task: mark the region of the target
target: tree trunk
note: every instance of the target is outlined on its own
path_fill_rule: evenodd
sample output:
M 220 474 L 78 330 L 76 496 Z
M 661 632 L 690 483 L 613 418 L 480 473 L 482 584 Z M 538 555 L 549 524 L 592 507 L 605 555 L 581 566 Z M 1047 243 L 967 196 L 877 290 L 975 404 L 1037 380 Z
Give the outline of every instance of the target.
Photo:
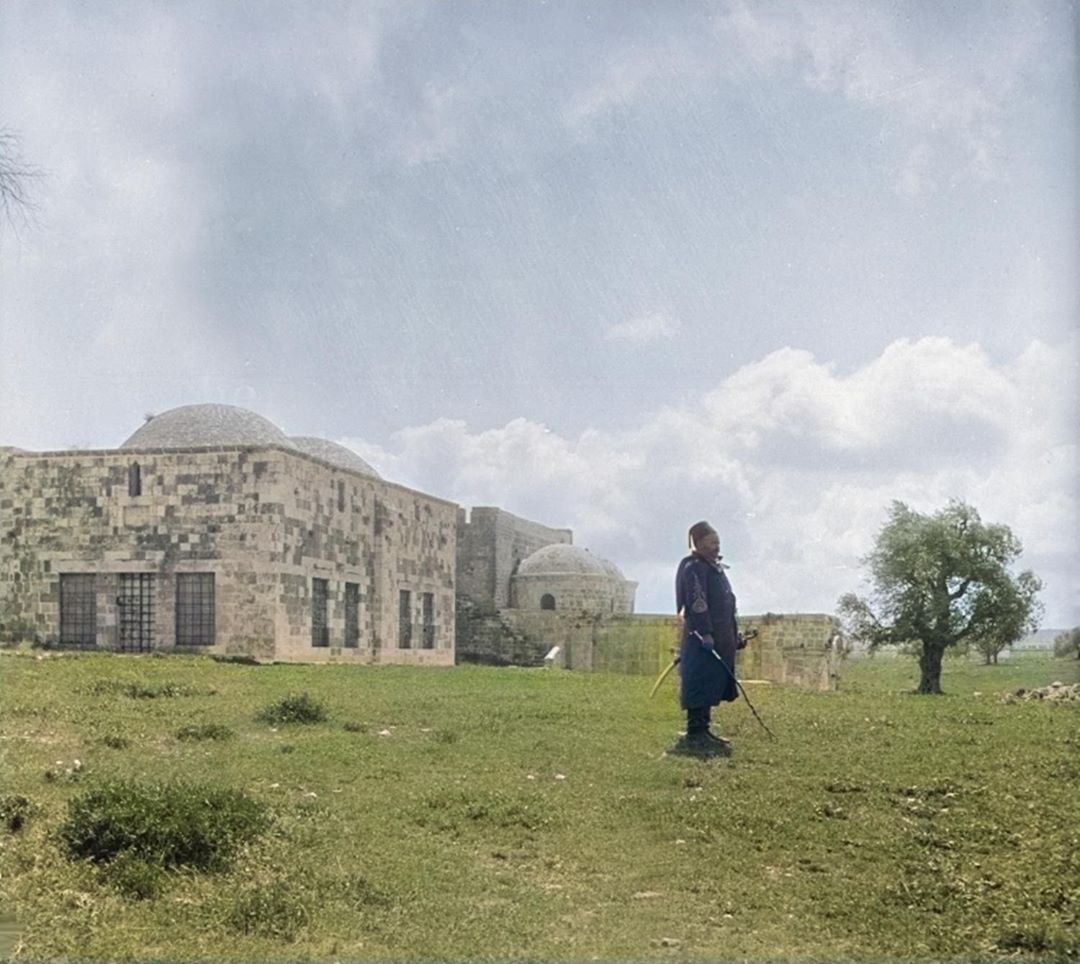
M 921 679 L 916 692 L 920 694 L 941 694 L 940 681 L 943 648 L 930 646 L 924 640 L 919 660 Z

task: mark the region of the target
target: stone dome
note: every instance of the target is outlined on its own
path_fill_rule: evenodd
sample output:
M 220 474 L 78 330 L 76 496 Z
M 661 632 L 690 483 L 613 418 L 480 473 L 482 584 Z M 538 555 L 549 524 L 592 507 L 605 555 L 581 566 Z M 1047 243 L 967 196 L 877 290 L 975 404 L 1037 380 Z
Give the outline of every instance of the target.
M 581 574 L 604 576 L 609 574 L 600 560 L 585 549 L 567 544 L 555 544 L 541 548 L 524 559 L 515 574 L 523 576 Z
M 255 446 L 276 445 L 291 449 L 296 447 L 283 431 L 267 419 L 247 409 L 225 404 L 196 404 L 175 408 L 154 416 L 132 434 L 121 447 L 127 449 L 167 449 L 203 447 Z
M 380 474 L 367 462 L 350 449 L 336 442 L 316 437 L 300 436 L 289 439 L 300 451 L 341 468 L 377 478 L 381 478 Z
M 613 578 L 621 581 L 625 581 L 625 576 L 615 563 L 601 557 L 595 557 L 607 574 Z

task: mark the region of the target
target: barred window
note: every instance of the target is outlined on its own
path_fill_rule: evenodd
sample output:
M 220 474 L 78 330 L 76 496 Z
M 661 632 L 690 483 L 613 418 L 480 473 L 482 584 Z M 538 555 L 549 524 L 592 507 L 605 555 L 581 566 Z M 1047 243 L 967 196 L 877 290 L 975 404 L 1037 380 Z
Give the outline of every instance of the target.
M 97 641 L 96 574 L 60 574 L 60 644 L 89 648 L 95 646 Z
M 345 483 L 339 480 L 337 483 L 337 505 L 338 511 L 344 511 L 345 507 Z
M 312 578 L 312 647 L 329 647 L 329 629 L 327 617 L 328 591 L 328 580 L 319 578 Z
M 344 646 L 351 648 L 359 647 L 359 585 L 355 583 L 345 582 L 345 629 Z
M 154 573 L 121 573 L 120 578 L 120 594 L 117 599 L 119 611 L 119 634 L 120 650 L 142 652 L 153 650 L 156 628 L 156 583 Z
M 422 649 L 434 649 L 435 643 L 434 594 L 425 592 L 422 596 Z
M 410 590 L 399 590 L 399 649 L 409 649 L 412 645 L 412 625 L 411 594 Z
M 141 469 L 140 464 L 136 462 L 129 465 L 128 476 L 128 490 L 129 496 L 139 496 L 142 494 Z
M 183 573 L 176 575 L 176 646 L 214 645 L 215 641 L 215 573 Z
M 540 608 L 543 610 L 556 610 L 556 602 L 554 596 L 548 593 L 542 595 L 540 602 Z

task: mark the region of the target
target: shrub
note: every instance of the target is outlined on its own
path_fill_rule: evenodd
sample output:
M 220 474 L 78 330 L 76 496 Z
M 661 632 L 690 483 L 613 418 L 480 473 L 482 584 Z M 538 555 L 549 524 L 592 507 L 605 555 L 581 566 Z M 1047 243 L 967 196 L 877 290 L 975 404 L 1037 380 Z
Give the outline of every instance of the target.
M 138 900 L 155 899 L 162 891 L 166 879 L 164 870 L 160 865 L 130 854 L 122 854 L 105 866 L 103 875 L 106 881 L 127 897 Z
M 134 699 L 145 699 L 166 698 L 195 695 L 195 691 L 192 687 L 171 682 L 151 683 L 144 683 L 105 678 L 94 681 L 88 688 L 89 695 L 121 695 Z
M 131 745 L 131 741 L 125 737 L 113 734 L 109 734 L 102 739 L 102 743 L 109 748 L 120 750 L 129 748 Z
M 301 929 L 310 922 L 310 913 L 306 904 L 286 883 L 279 881 L 269 886 L 256 886 L 242 892 L 235 897 L 227 911 L 225 918 L 228 927 L 238 933 L 276 938 L 287 941 L 293 940 Z
M 0 798 L 0 820 L 9 833 L 17 833 L 22 829 L 28 820 L 36 812 L 36 807 L 30 799 L 22 795 L 14 794 L 8 794 Z
M 353 721 L 348 721 L 343 724 L 343 728 L 346 732 L 357 733 L 367 732 L 368 728 L 367 724 Z
M 207 724 L 185 726 L 176 732 L 177 739 L 184 741 L 216 740 L 221 741 L 231 739 L 234 731 L 223 725 L 212 722 Z
M 164 868 L 188 866 L 201 870 L 222 869 L 239 846 L 264 831 L 270 825 L 265 806 L 236 790 L 179 782 L 157 784 L 116 780 L 72 799 L 67 818 L 59 833 L 69 856 L 104 864 L 124 854 Z
M 324 705 L 305 692 L 298 695 L 289 695 L 260 711 L 256 717 L 256 721 L 274 724 L 312 724 L 324 722 L 328 719 L 328 714 Z

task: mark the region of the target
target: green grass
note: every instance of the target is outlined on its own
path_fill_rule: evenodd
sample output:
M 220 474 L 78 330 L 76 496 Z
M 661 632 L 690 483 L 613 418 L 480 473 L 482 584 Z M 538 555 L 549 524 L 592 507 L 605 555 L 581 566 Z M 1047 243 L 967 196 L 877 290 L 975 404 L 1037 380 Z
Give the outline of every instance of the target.
M 733 758 L 708 762 L 660 757 L 681 724 L 671 684 L 649 701 L 650 679 L 553 671 L 486 668 L 242 666 L 204 658 L 9 654 L 0 655 L 3 791 L 20 814 L 17 830 L 0 826 L 0 906 L 15 914 L 16 958 L 202 959 L 393 958 L 851 958 L 1037 955 L 1041 960 L 1080 954 L 1080 804 L 1080 717 L 1075 706 L 1000 702 L 1007 690 L 1077 680 L 1078 662 L 1030 655 L 991 668 L 955 659 L 945 663 L 942 697 L 913 697 L 914 662 L 877 658 L 845 664 L 839 691 L 823 694 L 752 683 L 749 693 L 779 740 L 771 743 L 741 702 L 719 710 L 720 729 L 736 744 Z M 172 870 L 159 881 L 139 865 L 108 868 L 66 858 L 60 833 L 72 800 L 112 781 L 174 781 L 238 790 L 267 806 L 272 824 L 219 871 Z M 300 692 L 326 707 L 327 721 L 307 725 L 257 722 L 257 713 Z M 181 738 L 207 727 L 234 734 L 228 740 Z

